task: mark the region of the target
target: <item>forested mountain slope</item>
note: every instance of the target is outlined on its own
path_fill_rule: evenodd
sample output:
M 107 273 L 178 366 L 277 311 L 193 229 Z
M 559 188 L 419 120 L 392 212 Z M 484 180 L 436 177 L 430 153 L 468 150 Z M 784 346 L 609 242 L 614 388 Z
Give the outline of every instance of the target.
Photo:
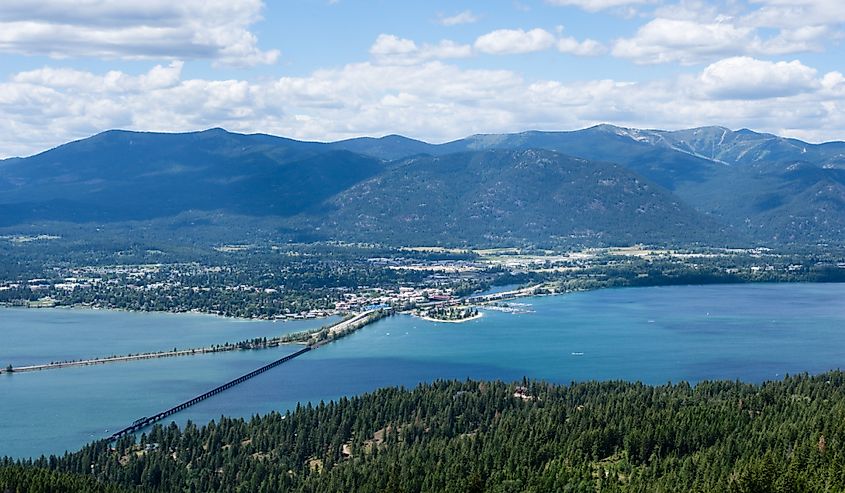
M 726 235 L 716 222 L 684 204 L 665 189 L 617 165 L 590 161 L 541 150 L 495 150 L 452 154 L 443 156 L 411 158 L 394 164 L 383 173 L 360 183 L 331 199 L 326 206 L 301 217 L 304 225 L 320 220 L 322 230 L 332 237 L 363 241 L 367 238 L 379 238 L 395 243 L 458 245 L 492 245 L 529 243 L 549 246 L 565 244 L 627 244 L 641 242 L 703 243 L 724 241 Z
M 219 129 L 180 134 L 110 131 L 32 156 L 0 161 L 0 228 L 27 225 L 73 223 L 119 224 L 128 221 L 153 221 L 143 227 L 149 232 L 213 215 L 215 223 L 235 231 L 259 217 L 264 231 L 277 231 L 280 239 L 360 240 L 398 244 L 429 243 L 429 238 L 441 244 L 585 244 L 636 243 L 736 245 L 809 245 L 845 242 L 845 142 L 815 144 L 749 131 L 710 127 L 673 131 L 629 129 L 607 124 L 576 131 L 477 135 L 444 144 L 432 144 L 396 135 L 325 143 L 300 141 L 260 134 L 242 135 Z M 489 152 L 537 152 L 546 150 L 586 160 L 577 172 L 553 173 L 543 166 L 497 167 Z M 442 162 L 460 162 L 458 155 L 491 168 L 443 166 Z M 607 184 L 617 179 L 621 184 L 637 178 L 641 184 L 624 190 Z M 633 190 L 645 183 L 651 186 L 649 199 Z M 362 191 L 374 204 L 361 202 Z
M 0 167 L 0 226 L 40 220 L 80 222 L 96 221 L 107 222 L 168 217 L 190 210 L 203 211 L 217 210 L 231 213 L 257 216 L 272 215 L 285 216 L 295 214 L 360 181 L 381 172 L 383 166 L 380 160 L 345 151 L 328 149 L 324 145 L 262 135 L 242 135 L 215 129 L 209 131 L 186 134 L 165 134 L 113 131 L 62 146 L 29 158 L 18 160 Z
M 93 474 L 101 481 L 126 487 L 140 486 L 155 491 L 372 491 L 493 491 L 676 491 L 680 492 L 841 491 L 845 488 L 845 373 L 833 372 L 813 377 L 803 375 L 757 385 L 734 382 L 699 382 L 694 388 L 685 383 L 655 387 L 626 382 L 590 382 L 559 386 L 538 382 L 515 384 L 471 382 L 435 382 L 410 391 L 391 388 L 337 402 L 301 407 L 287 415 L 272 414 L 251 420 L 227 419 L 201 427 L 156 426 L 135 445 L 130 437 L 121 440 L 113 451 L 106 443 L 96 443 L 68 456 L 38 460 L 28 465 L 66 473 Z M 9 481 L 11 460 L 0 466 L 0 489 Z

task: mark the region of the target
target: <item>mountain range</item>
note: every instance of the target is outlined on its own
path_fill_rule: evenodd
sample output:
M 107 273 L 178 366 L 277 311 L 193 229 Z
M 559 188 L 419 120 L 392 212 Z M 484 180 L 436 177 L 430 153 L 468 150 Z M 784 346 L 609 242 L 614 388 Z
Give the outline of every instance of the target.
M 748 130 L 707 127 L 674 131 L 629 129 L 606 124 L 575 131 L 476 135 L 443 144 L 432 144 L 396 135 L 329 142 L 308 142 L 260 134 L 244 135 L 219 129 L 173 134 L 112 130 L 31 156 L 0 161 L 0 228 L 45 223 L 111 223 L 149 221 L 207 212 L 232 219 L 233 229 L 243 222 L 238 217 L 260 217 L 274 225 L 281 237 L 428 245 L 598 245 L 644 243 L 682 245 L 819 244 L 845 241 L 845 142 L 815 144 Z

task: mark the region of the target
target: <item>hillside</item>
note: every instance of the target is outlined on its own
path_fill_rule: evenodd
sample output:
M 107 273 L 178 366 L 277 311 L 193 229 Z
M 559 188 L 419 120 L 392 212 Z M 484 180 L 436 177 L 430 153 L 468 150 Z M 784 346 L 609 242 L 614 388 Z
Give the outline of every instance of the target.
M 725 237 L 717 223 L 688 207 L 663 188 L 642 178 L 618 165 L 588 161 L 542 150 L 499 150 L 407 159 L 394 164 L 382 174 L 362 182 L 333 198 L 325 206 L 299 217 L 304 225 L 320 220 L 321 230 L 335 238 L 359 240 L 378 238 L 397 243 L 458 245 L 470 244 L 505 245 L 528 243 L 541 245 L 608 244 L 627 244 L 639 242 L 716 242 Z
M 785 138 L 770 134 L 756 132 L 746 129 L 735 131 L 722 127 L 703 127 L 691 129 L 672 131 L 619 129 L 630 133 L 637 138 L 653 145 L 677 150 L 727 164 L 743 166 L 765 166 L 775 164 L 793 163 L 799 161 L 817 164 L 822 167 L 845 167 L 845 142 L 834 142 L 822 144 L 811 144 L 795 139 Z
M 735 231 L 767 244 L 784 243 L 806 244 L 842 242 L 845 237 L 845 207 L 837 192 L 845 183 L 837 170 L 845 169 L 845 141 L 815 144 L 744 129 L 736 131 L 716 126 L 670 131 L 633 129 L 604 124 L 576 131 L 554 132 L 531 131 L 511 134 L 476 135 L 444 144 L 434 145 L 388 137 L 390 157 L 409 156 L 424 153 L 435 155 L 496 149 L 547 149 L 582 158 L 616 163 L 672 191 L 681 201 L 710 216 Z M 380 156 L 386 156 L 384 139 L 355 139 L 355 151 Z
M 610 125 L 598 125 L 587 129 L 565 132 L 544 132 L 534 131 L 511 134 L 477 135 L 429 148 L 428 152 L 435 155 L 468 150 L 507 149 L 547 149 L 582 158 L 616 163 L 670 190 L 683 202 L 719 221 L 731 229 L 764 243 L 789 243 L 806 244 L 842 242 L 845 236 L 845 205 L 838 190 L 845 185 L 845 176 L 839 170 L 845 169 L 845 141 L 814 144 L 748 130 L 732 131 L 723 127 L 706 127 L 675 131 L 629 129 Z
M 236 236 L 257 219 L 262 230 L 281 239 L 358 239 L 394 243 L 517 244 L 698 243 L 743 245 L 751 243 L 800 245 L 845 242 L 845 142 L 815 144 L 750 131 L 711 127 L 672 131 L 629 129 L 609 124 L 575 131 L 477 135 L 444 144 L 432 144 L 396 135 L 325 143 L 300 141 L 260 134 L 242 135 L 219 129 L 180 134 L 110 131 L 32 156 L 0 161 L 0 227 L 70 223 L 122 224 L 128 221 L 147 221 L 143 228 L 152 234 L 163 228 L 181 232 L 182 225 L 208 221 Z M 566 172 L 531 166 L 502 167 L 488 152 L 523 152 L 540 149 L 604 164 L 578 165 Z M 474 165 L 449 165 L 463 160 Z
M 349 151 L 367 155 L 386 160 L 394 160 L 419 154 L 433 154 L 437 153 L 437 146 L 424 142 L 397 135 L 390 135 L 380 138 L 364 137 L 345 140 L 326 144 L 329 148 Z
M 187 211 L 217 211 L 254 216 L 295 214 L 356 183 L 380 172 L 383 166 L 379 160 L 345 151 L 328 150 L 324 145 L 262 135 L 240 135 L 215 129 L 207 131 L 185 134 L 164 134 L 112 131 L 53 149 L 29 158 L 16 160 L 0 167 L 0 226 L 40 220 L 83 222 L 91 221 L 110 222 L 168 217 Z
M 129 437 L 118 442 L 113 450 L 101 441 L 63 457 L 41 458 L 23 470 L 0 460 L 0 486 L 62 480 L 88 491 L 105 491 L 104 483 L 160 491 L 445 491 L 573 491 L 724 491 L 728 492 L 805 491 L 842 491 L 845 487 L 843 444 L 845 437 L 845 374 L 834 372 L 813 377 L 804 375 L 757 385 L 735 382 L 701 382 L 693 387 L 686 383 L 656 387 L 624 382 L 587 382 L 563 386 L 534 382 L 437 382 L 409 390 L 392 388 L 324 404 L 302 406 L 283 416 L 275 413 L 249 420 L 223 418 L 206 426 L 155 426 L 136 443 Z M 84 477 L 52 474 L 32 466 L 90 477 L 93 470 L 99 483 L 87 482 Z

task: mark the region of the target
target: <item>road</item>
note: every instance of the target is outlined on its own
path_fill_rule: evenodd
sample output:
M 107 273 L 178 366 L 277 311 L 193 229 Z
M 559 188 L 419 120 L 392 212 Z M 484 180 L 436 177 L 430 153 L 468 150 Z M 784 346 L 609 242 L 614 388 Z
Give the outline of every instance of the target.
M 238 344 L 214 346 L 172 351 L 153 352 L 79 360 L 13 367 L 11 372 L 4 368 L 0 370 L 0 374 L 26 372 L 82 366 L 169 357 L 175 357 L 228 351 L 241 349 Z M 335 339 L 348 330 L 357 330 L 370 322 L 370 316 L 377 310 L 371 310 L 356 314 L 351 318 L 340 321 L 329 327 L 316 332 L 310 335 L 312 342 L 317 345 L 322 345 Z M 267 347 L 277 347 L 281 344 L 292 343 L 304 343 L 308 341 L 304 339 L 300 341 L 293 341 L 284 343 L 273 340 L 268 341 Z M 319 342 L 314 341 L 314 337 L 327 329 L 327 337 Z

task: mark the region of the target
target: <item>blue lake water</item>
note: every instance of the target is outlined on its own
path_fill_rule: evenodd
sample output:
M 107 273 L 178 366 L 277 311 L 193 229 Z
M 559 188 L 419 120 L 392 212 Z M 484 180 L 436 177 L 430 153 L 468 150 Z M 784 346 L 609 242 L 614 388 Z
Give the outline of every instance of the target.
M 47 309 L 7 308 L 0 310 L 0 364 L 17 366 L 75 359 L 167 350 L 191 348 L 215 344 L 232 343 L 256 337 L 272 337 L 333 323 L 338 317 L 297 321 L 270 321 L 235 319 L 203 314 L 142 313 L 111 310 L 77 309 Z
M 626 379 L 658 384 L 673 380 L 738 379 L 755 382 L 782 378 L 786 373 L 819 372 L 845 366 L 845 284 L 762 284 L 719 286 L 685 286 L 607 290 L 519 300 L 532 312 L 520 315 L 486 310 L 482 319 L 460 324 L 435 323 L 400 315 L 377 322 L 340 341 L 311 352 L 172 417 L 181 424 L 190 419 L 201 424 L 222 415 L 244 416 L 294 408 L 298 402 L 327 400 L 369 391 L 388 385 L 411 386 L 438 378 L 474 378 L 516 380 L 525 376 L 563 383 L 591 379 Z M 294 350 L 245 351 L 9 375 L 0 377 L 0 455 L 29 456 L 76 448 L 142 416 L 160 411 Z M 112 329 L 103 327 L 104 338 L 121 337 Z M 3 347 L 17 342 L 1 339 Z

